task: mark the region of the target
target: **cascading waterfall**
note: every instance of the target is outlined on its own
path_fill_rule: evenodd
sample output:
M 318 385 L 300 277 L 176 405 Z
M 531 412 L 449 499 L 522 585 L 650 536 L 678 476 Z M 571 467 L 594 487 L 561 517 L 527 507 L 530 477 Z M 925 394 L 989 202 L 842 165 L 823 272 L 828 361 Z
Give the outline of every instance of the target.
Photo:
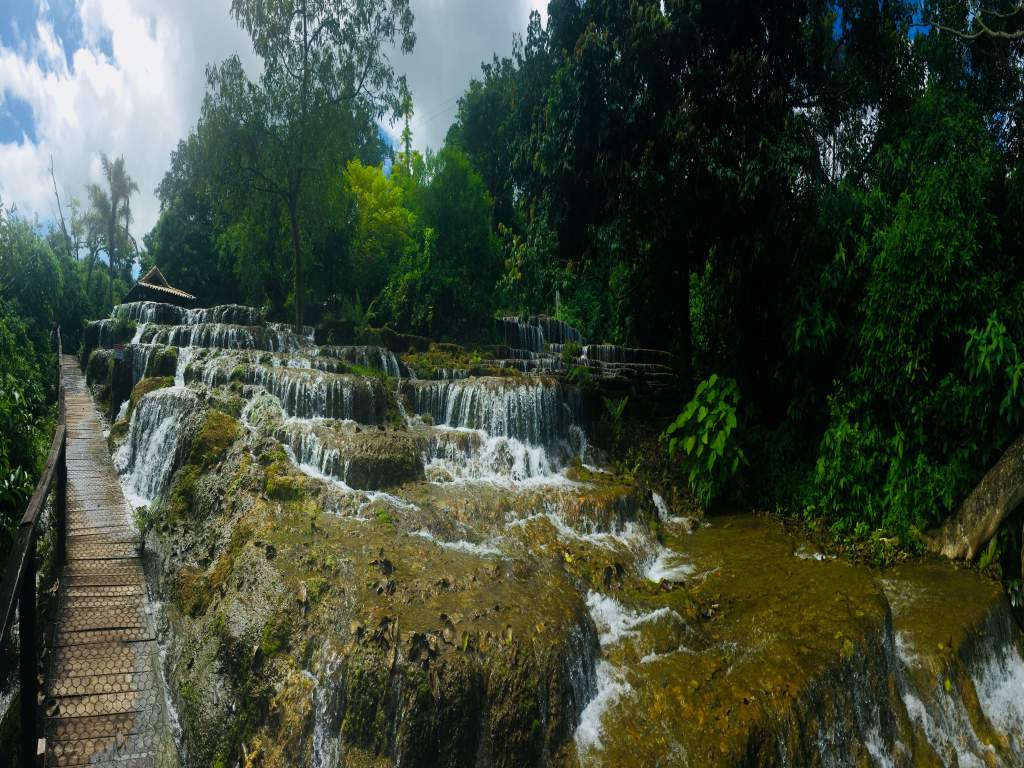
M 498 321 L 504 336 L 505 345 L 511 349 L 540 353 L 546 352 L 549 345 L 561 345 L 572 342 L 582 345 L 584 340 L 582 335 L 577 329 L 561 320 L 542 315 L 522 318 L 518 317 L 503 317 Z
M 402 378 L 402 366 L 397 357 L 391 350 L 382 347 L 362 345 L 358 346 L 330 346 L 318 348 L 314 353 L 319 357 L 326 357 L 333 358 L 369 369 L 382 372 L 389 376 L 397 378 Z M 314 365 L 317 358 L 313 357 Z
M 356 421 L 363 424 L 378 424 L 384 419 L 387 402 L 387 395 L 379 381 L 360 377 L 262 366 L 253 369 L 253 383 L 262 387 L 279 399 L 286 414 L 290 416 L 309 419 L 322 418 Z
M 137 403 L 115 461 L 132 504 L 149 504 L 163 495 L 204 414 L 205 390 L 230 385 L 209 398 L 262 404 L 259 412 L 246 406 L 241 418 L 250 439 L 277 439 L 305 473 L 334 482 L 332 493 L 352 526 L 377 525 L 370 504 L 387 505 L 393 526 L 385 541 L 411 535 L 434 541 L 450 558 L 487 557 L 489 570 L 500 571 L 515 559 L 515 545 L 539 546 L 561 566 L 580 551 L 598 563 L 612 563 L 652 602 L 639 605 L 609 577 L 576 595 L 579 622 L 558 635 L 558 665 L 552 672 L 569 735 L 584 763 L 614 741 L 619 716 L 643 690 L 642 670 L 670 655 L 697 652 L 674 642 L 693 627 L 671 607 L 655 607 L 657 596 L 709 580 L 719 568 L 696 559 L 689 545 L 704 535 L 655 537 L 639 510 L 655 508 L 664 533 L 684 522 L 655 491 L 648 500 L 617 488 L 611 478 L 599 493 L 565 467 L 575 458 L 586 460 L 587 446 L 579 393 L 550 376 L 485 377 L 463 369 L 436 372 L 433 380 L 414 380 L 398 356 L 385 348 L 363 345 L 318 347 L 286 326 L 265 323 L 262 311 L 234 305 L 189 311 L 148 301 L 120 306 L 92 332 L 109 346 L 114 319 L 136 321 L 136 340 L 128 347 L 133 383 L 164 368 L 153 363 L 165 344 L 178 347 L 174 386 L 149 393 Z M 890 686 L 865 686 L 842 693 L 853 714 L 843 719 L 817 718 L 817 751 L 824 765 L 851 765 L 850 737 L 869 752 L 874 766 L 908 765 L 910 745 L 900 742 L 884 719 L 898 717 L 923 736 L 944 764 L 1024 767 L 1024 660 L 1019 635 L 1004 604 L 962 657 L 966 678 L 926 667 L 910 639 L 889 626 L 874 663 Z M 579 331 L 550 317 L 502 318 L 506 357 L 495 364 L 529 373 L 562 369 L 566 343 L 583 346 L 574 362 L 601 374 L 669 368 L 672 357 L 658 351 L 584 344 Z M 330 767 L 342 760 L 344 697 L 342 657 L 326 649 L 313 675 L 312 765 Z M 399 469 L 383 480 L 370 474 L 389 460 Z M 405 399 L 413 418 L 399 418 Z M 475 516 L 474 503 L 494 514 Z M 392 488 L 402 499 L 374 489 Z M 998 738 L 978 723 L 990 723 Z
M 350 478 L 350 462 L 342 456 L 339 448 L 327 446 L 315 432 L 294 428 L 278 430 L 276 436 L 291 452 L 300 467 L 308 467 L 314 469 L 317 475 L 333 478 L 347 485 Z
M 120 304 L 114 308 L 113 317 L 134 322 L 140 324 L 159 324 L 174 325 L 183 323 L 187 310 L 170 304 L 147 301 Z
M 490 435 L 481 431 L 436 429 L 428 442 L 424 458 L 428 478 L 450 481 L 481 481 L 510 486 L 526 484 L 533 482 L 550 483 L 562 480 L 557 467 L 543 446 L 529 445 L 514 438 Z
M 199 309 L 186 309 L 169 304 L 149 301 L 124 303 L 115 307 L 113 316 L 142 324 L 178 325 L 223 324 L 256 326 L 264 324 L 264 312 L 257 308 L 231 304 Z
M 499 320 L 504 335 L 505 343 L 508 347 L 536 352 L 544 352 L 545 341 L 543 329 L 538 325 L 516 317 L 504 317 Z
M 146 506 L 163 493 L 174 470 L 180 462 L 182 452 L 186 442 L 185 438 L 199 408 L 198 399 L 190 390 L 178 386 L 151 392 L 142 399 L 132 413 L 127 439 L 115 455 L 115 464 L 121 476 L 126 495 L 135 506 Z
M 480 378 L 467 381 L 407 381 L 407 388 L 414 411 L 419 414 L 430 414 L 434 424 L 479 430 L 493 436 L 512 437 L 533 445 L 554 446 L 568 439 L 571 424 L 575 423 L 579 408 L 578 395 L 554 381 L 511 382 L 501 379 Z
M 589 361 L 611 364 L 656 365 L 671 366 L 672 358 L 669 353 L 657 350 L 623 347 L 614 345 L 596 344 L 591 344 L 582 347 L 582 357 Z
M 340 682 L 336 679 L 338 670 L 341 665 L 341 658 L 331 650 L 326 650 L 316 682 L 314 693 L 314 714 L 312 768 L 336 768 L 341 754 L 341 728 L 342 692 Z
M 258 326 L 249 326 L 214 323 L 201 323 L 197 324 L 153 328 L 151 333 L 143 335 L 143 341 L 181 347 L 201 347 L 206 348 L 263 350 L 273 352 L 285 352 L 296 351 L 302 348 L 305 342 L 302 338 L 289 331 L 280 331 Z

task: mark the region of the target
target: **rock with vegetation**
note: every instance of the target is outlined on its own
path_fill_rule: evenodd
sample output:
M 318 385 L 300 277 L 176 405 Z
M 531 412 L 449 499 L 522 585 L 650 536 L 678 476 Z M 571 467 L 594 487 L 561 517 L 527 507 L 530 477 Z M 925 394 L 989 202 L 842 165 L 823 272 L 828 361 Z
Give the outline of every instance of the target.
M 518 369 L 510 376 L 479 375 L 465 347 L 435 343 L 425 351 L 395 355 L 380 347 L 321 347 L 268 324 L 252 335 L 217 330 L 176 352 L 184 387 L 169 377 L 144 377 L 131 392 L 131 434 L 117 421 L 110 433 L 128 484 L 151 502 L 137 515 L 164 610 L 167 670 L 189 760 L 210 765 L 422 765 L 534 766 L 607 765 L 869 764 L 877 753 L 947 764 L 960 753 L 1009 767 L 1024 727 L 999 682 L 1024 672 L 1020 638 L 999 585 L 973 571 L 905 558 L 882 572 L 852 562 L 824 540 L 807 541 L 764 516 L 702 514 L 689 490 L 687 468 L 658 441 L 659 426 L 632 417 L 628 399 L 611 400 L 598 412 L 560 372 Z M 738 456 L 739 402 L 732 396 L 723 409 L 703 400 L 667 439 L 707 441 L 710 456 Z M 714 477 L 716 496 L 732 504 L 733 468 Z M 407 379 L 410 372 L 450 366 L 459 378 Z M 290 350 L 235 348 L 240 339 L 301 345 Z M 144 343 L 127 347 L 133 360 L 151 360 L 157 348 Z

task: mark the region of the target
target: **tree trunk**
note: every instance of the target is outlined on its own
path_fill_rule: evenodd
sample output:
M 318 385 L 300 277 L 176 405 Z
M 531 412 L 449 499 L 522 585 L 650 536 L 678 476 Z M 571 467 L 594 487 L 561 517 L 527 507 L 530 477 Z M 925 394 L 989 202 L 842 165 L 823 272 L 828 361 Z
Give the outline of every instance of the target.
M 294 298 L 295 320 L 295 332 L 300 335 L 303 329 L 304 309 L 304 296 L 302 255 L 297 206 L 297 200 L 289 199 L 288 206 L 292 236 L 294 264 Z
M 113 312 L 114 303 L 113 296 L 114 268 L 114 246 L 115 224 L 114 216 L 112 213 L 108 229 L 108 240 L 107 247 L 109 279 L 108 293 L 109 297 L 109 307 L 111 312 Z M 112 210 L 114 210 L 115 202 L 116 201 L 112 200 Z
M 964 501 L 959 510 L 939 528 L 929 533 L 927 539 L 928 549 L 951 558 L 973 560 L 996 533 L 1003 522 L 1024 500 L 1024 435 L 1021 435 L 1005 452 Z

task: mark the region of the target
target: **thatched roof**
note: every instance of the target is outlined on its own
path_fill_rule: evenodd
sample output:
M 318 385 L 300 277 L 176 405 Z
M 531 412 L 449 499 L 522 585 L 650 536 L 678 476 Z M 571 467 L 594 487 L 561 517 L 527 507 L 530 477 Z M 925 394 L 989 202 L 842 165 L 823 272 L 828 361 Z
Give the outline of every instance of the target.
M 142 300 L 144 294 L 149 290 L 185 301 L 194 302 L 196 297 L 184 291 L 171 286 L 157 266 L 154 266 L 141 277 L 125 298 L 125 301 Z

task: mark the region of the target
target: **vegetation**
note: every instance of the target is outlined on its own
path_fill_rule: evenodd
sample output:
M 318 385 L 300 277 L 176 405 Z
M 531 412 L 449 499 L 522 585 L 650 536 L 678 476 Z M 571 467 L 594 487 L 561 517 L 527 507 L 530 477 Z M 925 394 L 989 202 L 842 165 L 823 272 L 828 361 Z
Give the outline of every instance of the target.
M 698 385 L 694 397 L 679 416 L 666 428 L 661 437 L 666 444 L 670 457 L 678 457 L 688 472 L 688 483 L 693 494 L 702 505 L 710 506 L 726 489 L 746 460 L 745 452 L 738 444 L 739 423 L 737 415 L 741 396 L 734 379 L 720 379 L 716 373 Z
M 485 344 L 498 313 L 550 313 L 579 326 L 586 338 L 673 351 L 681 376 L 680 413 L 664 442 L 705 502 L 742 485 L 748 501 L 789 512 L 842 538 L 898 537 L 905 547 L 952 512 L 1024 424 L 1021 347 L 1024 336 L 1022 130 L 1017 120 L 1024 87 L 1020 35 L 969 37 L 950 30 L 979 23 L 960 1 L 787 0 L 757 7 L 735 0 L 698 4 L 677 0 L 550 0 L 546 22 L 533 13 L 511 56 L 487 62 L 462 96 L 443 147 L 422 155 L 411 148 L 412 97 L 386 50 L 411 51 L 415 38 L 409 2 L 304 3 L 286 20 L 288 6 L 235 0 L 231 10 L 263 61 L 262 74 L 251 82 L 236 57 L 210 67 L 201 118 L 173 154 L 158 190 L 161 218 L 144 239 L 141 267 L 158 262 L 174 283 L 212 303 L 236 302 L 267 306 L 271 318 L 326 324 L 332 338 L 430 339 Z M 76 335 L 83 317 L 103 314 L 131 280 L 130 179 L 122 159 L 104 161 L 108 189 L 91 189 L 88 212 L 71 200 L 69 221 L 47 233 L 5 209 L 0 222 L 0 270 L 7 304 L 38 352 L 56 321 Z M 588 390 L 596 384 L 574 345 L 565 346 L 569 381 Z M 405 118 L 401 151 L 384 142 L 379 121 Z M 107 276 L 92 267 L 106 253 Z

